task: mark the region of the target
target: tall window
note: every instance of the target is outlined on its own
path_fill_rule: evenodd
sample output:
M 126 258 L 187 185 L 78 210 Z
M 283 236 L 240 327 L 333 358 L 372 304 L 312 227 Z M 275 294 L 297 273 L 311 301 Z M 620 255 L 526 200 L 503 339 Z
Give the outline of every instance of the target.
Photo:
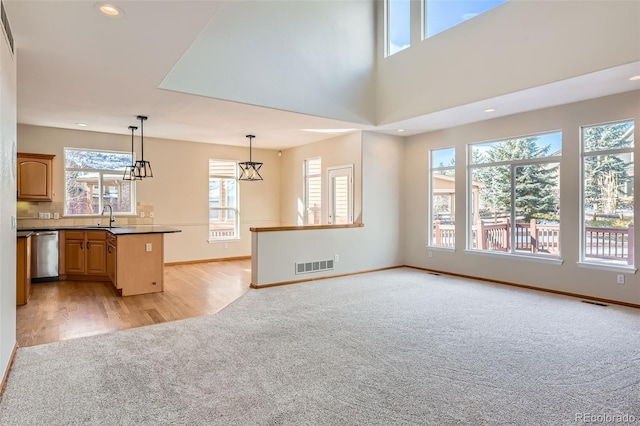
M 310 225 L 319 224 L 321 223 L 321 157 L 304 160 L 304 179 L 305 189 L 304 196 L 305 200 L 306 224 Z
M 390 56 L 410 46 L 410 0 L 386 0 L 385 5 L 385 29 L 386 49 L 385 56 Z
M 429 184 L 430 192 L 430 201 L 429 218 L 431 231 L 429 235 L 429 246 L 455 248 L 455 148 L 435 149 L 430 152 L 430 180 Z
M 423 38 L 427 38 L 451 28 L 506 2 L 508 0 L 457 0 L 453 1 L 445 0 L 423 0 L 424 4 L 424 33 Z
M 590 263 L 621 265 L 633 265 L 634 195 L 633 181 L 634 177 L 634 121 L 625 121 L 582 128 L 582 211 L 583 219 L 581 260 Z
M 106 205 L 110 205 L 116 215 L 135 215 L 135 185 L 130 181 L 123 180 L 124 168 L 134 162 L 130 152 L 100 151 L 70 148 L 64 148 L 65 181 L 65 216 L 84 215 L 100 215 Z
M 239 210 L 238 202 L 239 198 L 238 171 L 238 167 L 237 162 L 226 160 L 217 160 L 209 159 L 209 241 L 235 239 L 239 239 Z
M 468 233 L 468 247 L 476 250 L 528 255 L 560 256 L 559 239 L 560 212 L 559 197 L 559 173 L 562 139 L 561 132 L 550 133 L 469 145 L 469 179 L 468 186 L 470 206 Z

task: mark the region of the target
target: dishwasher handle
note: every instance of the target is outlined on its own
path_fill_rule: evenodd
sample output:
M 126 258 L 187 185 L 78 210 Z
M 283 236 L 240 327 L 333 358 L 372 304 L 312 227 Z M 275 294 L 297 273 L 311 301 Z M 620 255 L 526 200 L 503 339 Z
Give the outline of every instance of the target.
M 38 236 L 53 235 L 58 235 L 58 231 L 37 231 L 39 232 L 35 232 L 34 235 Z

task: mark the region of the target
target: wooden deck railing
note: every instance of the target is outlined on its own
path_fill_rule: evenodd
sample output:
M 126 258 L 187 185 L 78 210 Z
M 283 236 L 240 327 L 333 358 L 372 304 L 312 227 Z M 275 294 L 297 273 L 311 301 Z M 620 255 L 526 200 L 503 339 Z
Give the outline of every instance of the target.
M 615 260 L 625 260 L 629 264 L 633 264 L 634 254 L 634 225 L 630 224 L 628 228 L 610 228 L 586 227 L 585 244 L 585 257 Z M 523 251 L 537 253 L 559 254 L 560 230 L 559 225 L 541 224 L 534 219 L 527 223 L 517 223 L 515 229 L 515 251 Z M 472 228 L 473 249 L 507 252 L 511 250 L 511 227 L 509 222 L 486 224 L 480 221 Z M 451 248 L 455 248 L 455 224 L 441 224 L 440 221 L 434 221 L 434 242 L 436 246 Z

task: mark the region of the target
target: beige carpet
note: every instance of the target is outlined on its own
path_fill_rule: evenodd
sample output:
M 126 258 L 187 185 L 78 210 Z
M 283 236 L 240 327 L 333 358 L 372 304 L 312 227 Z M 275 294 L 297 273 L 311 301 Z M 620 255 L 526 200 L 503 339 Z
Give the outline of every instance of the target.
M 584 419 L 633 418 L 640 423 L 640 310 L 611 305 L 604 307 L 583 303 L 578 299 L 445 276 L 437 276 L 411 269 L 398 269 L 336 279 L 251 291 L 219 314 L 57 343 L 19 349 L 0 406 L 0 425 L 453 425 L 573 425 L 586 423 Z

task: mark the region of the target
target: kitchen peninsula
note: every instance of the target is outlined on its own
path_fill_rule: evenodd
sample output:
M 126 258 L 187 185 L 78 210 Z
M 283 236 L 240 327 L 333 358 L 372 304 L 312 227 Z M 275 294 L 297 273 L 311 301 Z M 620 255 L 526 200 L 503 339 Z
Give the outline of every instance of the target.
M 19 231 L 59 231 L 59 276 L 61 280 L 109 281 L 122 296 L 159 292 L 163 291 L 164 259 L 164 234 L 182 232 L 178 229 L 159 226 L 128 226 L 118 227 L 75 226 L 71 227 L 24 228 Z

